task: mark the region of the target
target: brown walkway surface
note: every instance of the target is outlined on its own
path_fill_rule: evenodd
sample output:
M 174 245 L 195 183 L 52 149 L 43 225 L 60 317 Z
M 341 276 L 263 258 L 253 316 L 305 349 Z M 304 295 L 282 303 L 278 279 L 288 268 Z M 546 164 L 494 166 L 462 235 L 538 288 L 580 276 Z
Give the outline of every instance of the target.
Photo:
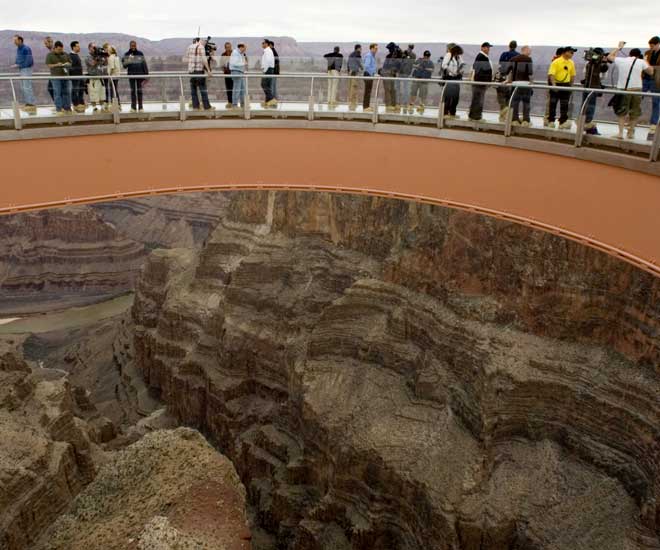
M 535 152 L 451 140 L 365 132 L 256 128 L 151 132 L 20 141 L 0 143 L 0 213 L 7 213 L 7 208 L 34 207 L 42 203 L 87 202 L 118 195 L 190 188 L 202 190 L 209 187 L 267 188 L 298 187 L 345 191 L 367 191 L 478 209 L 567 235 L 621 256 L 660 276 L 660 247 L 660 178 L 619 168 Z

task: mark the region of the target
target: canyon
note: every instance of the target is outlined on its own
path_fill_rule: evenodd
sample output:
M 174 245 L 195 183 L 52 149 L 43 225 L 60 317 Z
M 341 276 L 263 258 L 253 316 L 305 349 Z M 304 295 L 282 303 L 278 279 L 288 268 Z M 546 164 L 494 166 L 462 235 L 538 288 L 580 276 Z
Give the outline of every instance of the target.
M 227 533 L 237 548 L 347 549 L 538 550 L 659 550 L 660 539 L 660 280 L 626 263 L 580 244 L 512 223 L 452 209 L 376 197 L 287 192 L 236 192 L 139 199 L 0 219 L 0 247 L 13 252 L 4 269 L 2 307 L 15 314 L 20 297 L 41 311 L 51 303 L 63 308 L 80 295 L 93 302 L 133 290 L 131 310 L 87 327 L 55 334 L 11 336 L 14 349 L 6 352 L 2 376 L 11 376 L 12 398 L 0 399 L 0 414 L 9 419 L 35 394 L 44 375 L 68 403 L 66 438 L 70 489 L 41 520 L 24 513 L 7 549 L 21 548 L 20 529 L 38 533 L 44 548 L 76 548 L 95 543 L 118 548 L 156 547 L 164 540 L 216 544 Z M 221 533 L 202 532 L 183 511 L 218 494 L 229 495 L 230 506 L 215 511 L 210 523 L 226 526 Z M 18 511 L 16 494 L 2 481 L 0 520 L 7 526 Z M 191 455 L 217 465 L 217 474 L 200 480 L 185 465 Z M 113 479 L 136 461 L 153 465 L 153 478 L 142 472 Z M 164 487 L 145 505 L 136 498 L 135 486 L 155 487 Z M 185 488 L 172 498 L 173 472 L 186 473 Z M 42 265 L 30 260 L 45 241 L 50 251 Z M 34 436 L 59 442 L 41 423 Z M 108 543 L 110 525 L 120 525 L 122 536 Z M 189 449 L 177 457 L 163 450 L 171 447 Z M 82 233 L 90 238 L 82 244 L 70 235 Z M 37 359 L 50 368 L 35 370 Z M 106 501 L 111 519 L 102 518 Z M 35 488 L 25 481 L 23 495 Z M 4 455 L 3 466 L 17 459 Z

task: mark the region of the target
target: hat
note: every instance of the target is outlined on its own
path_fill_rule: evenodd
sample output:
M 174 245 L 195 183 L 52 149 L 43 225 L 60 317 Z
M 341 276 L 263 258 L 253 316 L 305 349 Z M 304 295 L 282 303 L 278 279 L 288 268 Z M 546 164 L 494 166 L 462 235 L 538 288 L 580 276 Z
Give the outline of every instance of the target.
M 574 53 L 579 51 L 571 46 L 567 46 L 563 48 L 563 52 L 561 53 L 564 53 L 568 51 L 570 51 Z
M 425 50 L 423 54 L 424 57 L 431 57 L 431 52 L 429 50 Z
M 593 51 L 598 54 L 601 55 L 605 55 L 605 53 L 604 49 L 600 47 L 595 47 Z
M 397 46 L 394 42 L 391 42 L 387 44 L 386 49 L 389 50 L 394 50 L 398 47 Z
M 494 47 L 490 43 L 486 41 L 487 42 L 482 43 L 481 47 L 483 48 L 486 47 Z

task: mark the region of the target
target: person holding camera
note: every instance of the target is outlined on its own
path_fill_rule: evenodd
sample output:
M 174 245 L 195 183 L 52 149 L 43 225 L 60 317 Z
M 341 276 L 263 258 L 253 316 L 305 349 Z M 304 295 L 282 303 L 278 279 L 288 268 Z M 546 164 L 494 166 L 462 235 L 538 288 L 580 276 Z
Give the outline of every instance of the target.
M 585 56 L 586 64 L 584 70 L 584 78 L 581 83 L 585 88 L 600 89 L 604 88 L 602 81 L 602 76 L 608 71 L 609 67 L 605 53 L 602 48 L 598 47 L 586 51 Z M 584 92 L 582 104 L 588 101 L 585 110 L 585 133 L 592 135 L 600 135 L 598 131 L 597 126 L 593 121 L 595 115 L 597 99 L 603 95 L 600 93 L 594 93 Z
M 12 68 L 18 68 L 21 76 L 24 77 L 32 76 L 34 62 L 31 48 L 24 44 L 24 38 L 18 34 L 13 37 L 14 44 L 17 48 L 15 62 Z M 24 110 L 30 114 L 37 114 L 36 103 L 31 80 L 21 80 L 21 86 L 24 103 Z
M 569 105 L 571 94 L 570 89 L 566 90 L 561 88 L 571 88 L 576 74 L 576 69 L 572 58 L 577 50 L 571 46 L 563 47 L 560 56 L 551 63 L 548 72 L 549 81 L 551 86 L 559 88 L 559 90 L 550 92 L 550 99 L 548 115 L 548 119 L 546 126 L 551 128 L 555 128 L 556 113 L 558 103 L 560 108 L 559 129 L 571 129 L 572 123 L 569 119 Z
M 87 74 L 91 77 L 88 82 L 88 90 L 89 100 L 94 112 L 97 112 L 99 107 L 107 110 L 106 97 L 106 88 L 103 80 L 99 77 L 106 76 L 107 60 L 107 54 L 102 48 L 98 48 L 94 42 L 88 44 L 88 54 L 85 59 L 85 63 L 87 70 Z
M 626 42 L 621 40 L 617 46 L 607 57 L 608 61 L 614 64 L 618 71 L 618 76 L 616 88 L 620 90 L 633 91 L 642 91 L 642 73 L 653 75 L 654 71 L 643 57 L 640 49 L 634 48 L 630 50 L 628 57 L 617 57 L 618 53 L 622 50 Z M 625 94 L 615 94 L 610 102 L 618 119 L 619 130 L 617 138 L 623 140 L 626 124 L 628 128 L 627 133 L 627 139 L 635 139 L 635 128 L 637 121 L 641 115 L 641 96 Z
M 660 93 L 660 37 L 654 36 L 648 41 L 649 48 L 645 54 L 645 58 L 650 67 L 654 70 L 653 74 L 643 73 L 643 92 Z M 660 119 L 660 97 L 655 97 L 651 99 L 652 105 L 652 111 L 650 119 L 650 126 L 647 139 L 653 141 L 657 126 Z
M 71 105 L 71 81 L 64 79 L 68 76 L 71 65 L 71 61 L 67 53 L 64 52 L 64 48 L 61 41 L 56 41 L 51 52 L 46 56 L 46 65 L 49 67 L 51 76 L 56 77 L 52 80 L 56 114 L 59 116 L 67 114 L 72 114 Z
M 194 110 L 200 110 L 200 101 L 199 96 L 201 96 L 201 104 L 204 110 L 214 110 L 209 101 L 206 80 L 207 75 L 210 76 L 212 72 L 209 62 L 209 57 L 206 50 L 206 41 L 198 38 L 187 48 L 186 54 L 186 58 L 188 66 L 188 72 L 191 76 L 190 80 L 190 84 L 192 100 L 192 106 Z
M 131 93 L 131 112 L 136 112 L 136 110 L 143 111 L 143 87 L 145 80 L 143 77 L 149 74 L 149 71 L 146 59 L 143 53 L 137 49 L 137 44 L 134 40 L 129 43 L 129 49 L 124 55 L 122 59 L 122 66 L 126 69 L 129 76 L 129 82 Z

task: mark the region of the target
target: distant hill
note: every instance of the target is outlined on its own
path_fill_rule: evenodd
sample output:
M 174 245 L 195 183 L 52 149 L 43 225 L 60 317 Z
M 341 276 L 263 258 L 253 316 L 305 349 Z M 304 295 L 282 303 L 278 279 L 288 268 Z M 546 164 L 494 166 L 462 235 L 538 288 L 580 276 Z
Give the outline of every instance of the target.
M 67 46 L 73 40 L 79 40 L 85 52 L 88 42 L 95 42 L 101 44 L 107 42 L 116 46 L 122 52 L 126 50 L 131 40 L 136 40 L 140 48 L 153 62 L 153 70 L 183 70 L 184 66 L 181 59 L 187 46 L 192 42 L 192 38 L 171 38 L 155 41 L 140 37 L 118 33 L 65 34 L 53 32 L 49 34 L 56 40 L 60 40 Z M 324 70 L 323 54 L 330 52 L 334 46 L 339 45 L 344 55 L 348 55 L 353 49 L 355 42 L 299 42 L 291 37 L 268 37 L 275 41 L 278 52 L 283 59 L 283 71 Z M 44 70 L 44 62 L 47 52 L 42 42 L 47 33 L 30 31 L 2 30 L 0 34 L 0 72 L 9 72 L 15 56 L 15 48 L 12 42 L 12 35 L 21 34 L 33 50 L 38 69 Z M 233 43 L 243 42 L 247 44 L 249 56 L 253 64 L 260 58 L 262 37 L 213 37 L 220 51 L 227 40 Z M 556 46 L 532 46 L 537 78 L 541 79 L 556 50 Z M 443 42 L 430 43 L 415 43 L 415 50 L 419 56 L 426 49 L 431 50 L 434 61 L 444 53 L 447 44 Z M 479 44 L 464 44 L 465 60 L 470 64 L 479 50 Z M 494 47 L 490 56 L 496 60 L 508 46 L 500 45 Z M 577 65 L 582 65 L 582 47 L 575 57 Z M 386 53 L 385 44 L 381 42 L 379 55 L 382 59 Z M 363 52 L 367 51 L 368 43 L 363 43 Z M 407 43 L 399 44 L 405 48 Z

